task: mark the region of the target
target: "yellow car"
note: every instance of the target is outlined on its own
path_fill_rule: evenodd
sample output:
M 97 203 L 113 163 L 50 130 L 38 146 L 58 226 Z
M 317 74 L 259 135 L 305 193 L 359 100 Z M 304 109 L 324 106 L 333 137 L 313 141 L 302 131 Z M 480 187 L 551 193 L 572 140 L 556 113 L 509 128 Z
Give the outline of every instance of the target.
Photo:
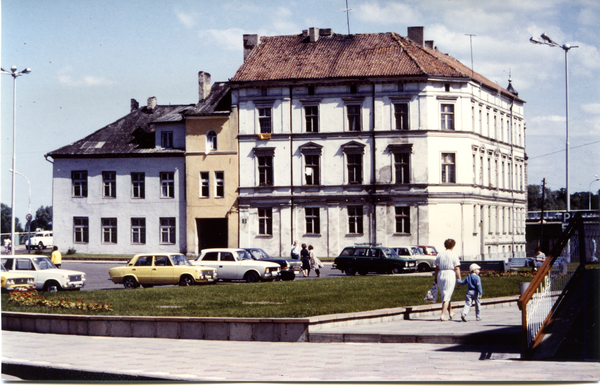
M 36 285 L 34 276 L 20 273 L 15 273 L 9 272 L 2 263 L 1 268 L 1 287 L 2 291 L 23 291 L 27 290 L 31 288 L 35 289 Z
M 158 285 L 172 285 L 189 286 L 198 283 L 216 283 L 217 279 L 217 274 L 216 269 L 202 266 L 193 266 L 183 254 L 175 253 L 149 253 L 145 254 L 137 254 L 123 267 L 114 267 L 109 270 L 110 279 L 116 284 L 123 284 L 125 288 L 135 288 L 141 285 L 146 288 Z

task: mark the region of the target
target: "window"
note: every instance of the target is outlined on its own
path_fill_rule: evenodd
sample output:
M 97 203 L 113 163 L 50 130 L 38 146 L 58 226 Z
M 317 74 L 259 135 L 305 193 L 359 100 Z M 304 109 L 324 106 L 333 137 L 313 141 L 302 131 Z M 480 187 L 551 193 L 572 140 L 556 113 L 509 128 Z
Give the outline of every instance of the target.
M 173 148 L 173 132 L 171 131 L 166 131 L 161 133 L 161 144 L 162 148 L 168 149 Z
M 259 185 L 260 186 L 273 186 L 273 168 L 272 164 L 273 156 L 258 156 Z
M 215 197 L 223 198 L 225 196 L 224 189 L 224 183 L 225 185 L 224 178 L 224 172 L 222 171 L 216 171 L 215 174 Z
M 484 157 L 482 156 L 480 156 L 479 176 L 479 179 L 480 185 L 484 186 Z
M 410 207 L 404 207 L 396 206 L 395 209 L 395 233 L 410 233 Z
M 442 153 L 441 157 L 442 159 L 442 164 L 441 177 L 442 183 L 456 183 L 455 174 L 455 153 Z
M 200 172 L 200 197 L 208 198 L 209 196 L 209 172 Z
M 102 243 L 115 244 L 117 243 L 117 218 L 101 218 L 102 228 Z
M 450 92 L 451 88 L 450 90 L 450 84 L 447 83 L 445 84 L 444 85 L 445 92 Z
M 72 171 L 72 186 L 73 192 L 72 190 L 73 197 L 88 197 L 87 171 Z
M 363 206 L 348 206 L 348 214 L 349 234 L 363 234 Z
M 350 184 L 362 184 L 362 154 L 347 154 L 348 182 Z
M 89 221 L 88 217 L 74 217 L 74 243 L 89 243 Z
M 176 241 L 176 235 L 175 231 L 176 219 L 174 218 L 160 218 L 160 244 L 174 244 Z
M 305 106 L 306 132 L 319 132 L 319 123 L 318 106 Z
M 217 150 L 217 135 L 215 131 L 211 130 L 206 134 L 207 145 L 206 147 L 207 151 L 213 150 Z
M 454 105 L 450 104 L 442 104 L 441 107 L 441 129 L 444 130 L 453 130 L 455 129 L 454 124 Z
M 272 235 L 272 208 L 258 208 L 259 231 L 259 235 Z
M 131 173 L 132 191 L 132 198 L 138 198 L 142 199 L 145 198 L 145 174 L 143 173 Z
M 360 116 L 361 106 L 359 105 L 348 105 L 347 107 L 348 129 L 350 131 L 361 131 L 361 121 Z
M 103 198 L 116 198 L 116 172 L 112 171 L 102 171 L 103 185 Z
M 394 110 L 396 130 L 409 130 L 408 119 L 408 103 L 399 103 L 394 105 Z
M 473 184 L 475 185 L 477 182 L 477 164 L 476 166 L 477 154 L 475 153 L 473 153 Z
M 399 152 L 394 154 L 394 159 L 395 181 L 396 184 L 405 184 L 410 183 L 410 172 L 409 174 L 410 167 L 409 160 L 411 155 L 407 152 Z
M 270 133 L 272 132 L 272 128 L 271 113 L 272 109 L 270 108 L 260 108 L 258 109 L 259 113 L 259 119 L 260 133 Z
M 320 234 L 320 212 L 319 208 L 305 208 L 306 230 L 306 234 Z
M 483 128 L 482 115 L 482 111 L 480 107 L 479 112 L 479 134 L 483 134 Z
M 146 227 L 145 218 L 131 218 L 131 242 L 134 244 L 146 244 Z
M 175 198 L 174 189 L 174 172 L 160 172 L 161 188 L 161 198 Z
M 477 205 L 473 205 L 473 233 L 474 235 L 478 234 L 479 223 L 478 222 L 478 216 Z
M 304 159 L 305 157 L 305 169 L 306 185 L 318 185 L 320 182 L 319 170 L 319 166 L 320 156 L 318 155 L 313 155 L 305 154 Z

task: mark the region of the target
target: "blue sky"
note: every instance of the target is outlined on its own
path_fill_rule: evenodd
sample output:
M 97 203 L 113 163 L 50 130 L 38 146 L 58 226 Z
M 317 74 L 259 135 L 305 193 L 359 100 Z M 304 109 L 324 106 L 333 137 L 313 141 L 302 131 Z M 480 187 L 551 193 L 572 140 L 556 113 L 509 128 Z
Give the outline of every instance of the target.
M 4 0 L 1 4 L 1 64 L 6 70 L 15 65 L 20 70 L 29 67 L 33 72 L 17 79 L 17 170 L 30 180 L 32 191 L 32 212 L 42 205 L 52 205 L 52 165 L 44 159 L 44 154 L 82 138 L 129 113 L 131 97 L 145 105 L 148 97 L 156 96 L 159 104 L 191 104 L 198 100 L 197 72 L 210 72 L 213 82 L 230 79 L 242 62 L 242 34 L 257 33 L 262 36 L 296 34 L 310 27 L 332 28 L 335 33 L 347 33 L 346 0 L 255 1 L 127 0 Z M 525 109 L 529 184 L 540 184 L 543 177 L 551 189 L 565 187 L 565 65 L 563 49 L 531 44 L 529 38 L 545 32 L 557 42 L 580 46 L 569 52 L 570 122 L 570 192 L 587 191 L 596 174 L 600 175 L 600 51 L 600 2 L 593 0 L 487 0 L 405 0 L 349 0 L 351 33 L 394 32 L 405 35 L 408 26 L 425 26 L 425 39 L 434 41 L 437 48 L 470 66 L 469 34 L 473 34 L 474 70 L 506 87 L 510 71 L 513 85 L 526 102 Z M 12 76 L 1 75 L 1 202 L 10 205 L 12 153 Z M 16 214 L 23 223 L 28 205 L 27 181 L 17 174 Z M 594 192 L 600 188 L 600 181 L 591 185 Z

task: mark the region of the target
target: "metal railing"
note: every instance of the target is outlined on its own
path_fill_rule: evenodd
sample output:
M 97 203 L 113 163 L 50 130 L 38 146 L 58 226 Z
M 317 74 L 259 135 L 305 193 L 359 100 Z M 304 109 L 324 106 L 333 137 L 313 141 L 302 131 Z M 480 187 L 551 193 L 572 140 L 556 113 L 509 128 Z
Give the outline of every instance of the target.
M 520 298 L 518 304 L 522 314 L 523 342 L 523 358 L 529 358 L 544 338 L 544 328 L 552 319 L 553 314 L 562 300 L 574 277 L 579 274 L 586 264 L 586 245 L 597 239 L 598 235 L 586 238 L 583 217 L 578 213 L 565 230 L 562 237 L 548 256 Z

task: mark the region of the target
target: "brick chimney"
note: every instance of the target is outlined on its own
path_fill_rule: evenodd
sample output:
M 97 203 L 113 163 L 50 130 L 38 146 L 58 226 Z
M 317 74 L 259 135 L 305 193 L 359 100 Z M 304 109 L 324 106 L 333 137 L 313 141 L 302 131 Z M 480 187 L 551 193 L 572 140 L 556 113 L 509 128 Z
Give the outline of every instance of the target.
M 201 101 L 205 99 L 209 96 L 211 88 L 211 75 L 208 73 L 201 71 L 198 73 L 199 93 L 199 101 Z
M 244 62 L 250 53 L 252 51 L 251 50 L 259 44 L 259 35 L 255 34 L 245 34 L 243 35 L 244 57 Z
M 311 43 L 312 43 L 316 42 L 319 38 L 319 28 L 318 28 L 313 27 L 309 28 L 309 38 Z
M 133 99 L 132 97 L 130 104 L 131 102 L 131 112 L 132 112 L 138 109 L 139 108 L 139 104 L 136 99 Z
M 147 109 L 150 111 L 154 111 L 154 110 L 157 106 L 157 100 L 155 96 L 151 97 L 150 96 L 147 100 Z
M 421 46 L 425 45 L 424 44 L 424 27 L 422 26 L 415 26 L 411 27 L 408 27 L 408 35 L 407 37 L 413 41 Z
M 432 49 L 433 51 L 434 47 L 434 41 L 432 40 L 426 40 L 425 43 L 425 47 L 428 48 Z

